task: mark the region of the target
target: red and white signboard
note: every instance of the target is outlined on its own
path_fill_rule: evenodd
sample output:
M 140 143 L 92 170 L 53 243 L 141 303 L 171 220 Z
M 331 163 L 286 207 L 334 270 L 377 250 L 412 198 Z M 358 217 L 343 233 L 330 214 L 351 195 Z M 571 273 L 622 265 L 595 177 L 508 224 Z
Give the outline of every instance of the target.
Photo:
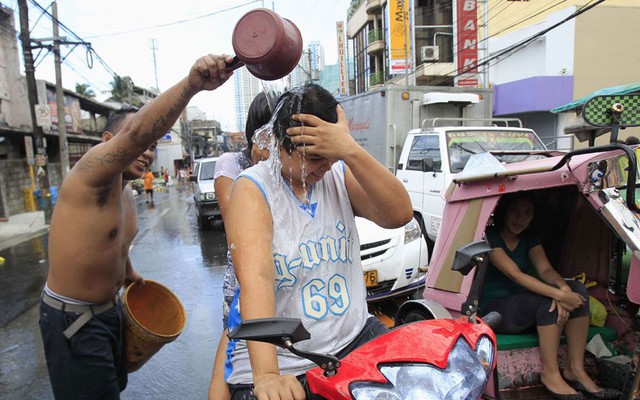
M 477 35 L 478 30 L 477 23 L 477 0 L 458 0 L 456 5 L 457 17 L 457 37 L 456 41 L 457 49 L 457 59 L 458 75 L 456 79 L 456 86 L 478 86 L 477 65 L 478 64 Z
M 348 77 L 347 76 L 347 67 L 345 50 L 344 31 L 344 21 L 336 21 L 337 39 L 338 53 L 339 75 L 339 94 L 343 96 L 348 95 L 347 84 Z

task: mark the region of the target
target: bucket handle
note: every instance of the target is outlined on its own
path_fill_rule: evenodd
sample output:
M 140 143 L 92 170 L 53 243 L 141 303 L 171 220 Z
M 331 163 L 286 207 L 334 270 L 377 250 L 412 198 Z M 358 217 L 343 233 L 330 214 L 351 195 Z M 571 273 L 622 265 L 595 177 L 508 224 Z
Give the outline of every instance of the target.
M 227 63 L 226 64 L 227 68 L 226 69 L 227 72 L 230 72 L 241 67 L 245 65 L 245 63 L 240 60 L 237 56 L 234 56 L 233 60 L 231 62 Z

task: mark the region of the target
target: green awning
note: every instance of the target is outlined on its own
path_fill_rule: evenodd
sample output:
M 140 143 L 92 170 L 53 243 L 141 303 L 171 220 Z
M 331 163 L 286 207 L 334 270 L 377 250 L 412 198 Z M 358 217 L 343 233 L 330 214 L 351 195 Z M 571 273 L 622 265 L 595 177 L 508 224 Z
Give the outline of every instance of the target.
M 613 87 L 601 89 L 567 104 L 560 106 L 550 110 L 553 113 L 558 113 L 578 108 L 582 106 L 590 99 L 595 96 L 602 95 L 617 95 L 628 94 L 637 92 L 640 93 L 640 82 L 635 82 L 633 83 L 626 84 Z

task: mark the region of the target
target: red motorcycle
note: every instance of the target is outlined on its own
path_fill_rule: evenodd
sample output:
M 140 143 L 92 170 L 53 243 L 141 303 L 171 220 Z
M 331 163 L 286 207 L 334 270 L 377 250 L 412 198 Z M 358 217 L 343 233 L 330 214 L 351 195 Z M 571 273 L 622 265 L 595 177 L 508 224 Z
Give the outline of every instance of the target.
M 267 342 L 287 349 L 298 356 L 311 360 L 319 366 L 306 372 L 307 399 L 397 400 L 406 399 L 471 400 L 480 398 L 493 371 L 496 361 L 496 338 L 489 326 L 476 318 L 475 308 L 467 304 L 462 317 L 455 319 L 438 319 L 414 322 L 402 325 L 358 348 L 341 360 L 333 356 L 302 351 L 293 347 L 296 342 L 309 339 L 310 335 L 299 319 L 281 318 L 258 319 L 245 321 L 229 334 L 229 338 Z M 453 268 L 466 275 L 473 267 L 478 266 L 477 276 L 483 276 L 486 265 L 486 255 L 492 250 L 483 242 L 477 242 L 457 251 Z

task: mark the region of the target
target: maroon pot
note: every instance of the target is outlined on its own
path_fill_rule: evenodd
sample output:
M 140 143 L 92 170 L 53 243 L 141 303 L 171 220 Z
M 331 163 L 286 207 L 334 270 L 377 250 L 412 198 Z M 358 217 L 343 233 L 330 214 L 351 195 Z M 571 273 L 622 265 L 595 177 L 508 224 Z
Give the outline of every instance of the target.
M 233 62 L 228 65 L 228 70 L 233 70 L 245 65 L 251 74 L 262 80 L 277 80 L 287 75 L 295 68 L 302 54 L 302 39 L 299 29 L 289 20 L 281 17 L 270 9 L 264 8 L 257 8 L 246 13 L 237 23 L 233 31 L 232 44 L 236 55 Z

